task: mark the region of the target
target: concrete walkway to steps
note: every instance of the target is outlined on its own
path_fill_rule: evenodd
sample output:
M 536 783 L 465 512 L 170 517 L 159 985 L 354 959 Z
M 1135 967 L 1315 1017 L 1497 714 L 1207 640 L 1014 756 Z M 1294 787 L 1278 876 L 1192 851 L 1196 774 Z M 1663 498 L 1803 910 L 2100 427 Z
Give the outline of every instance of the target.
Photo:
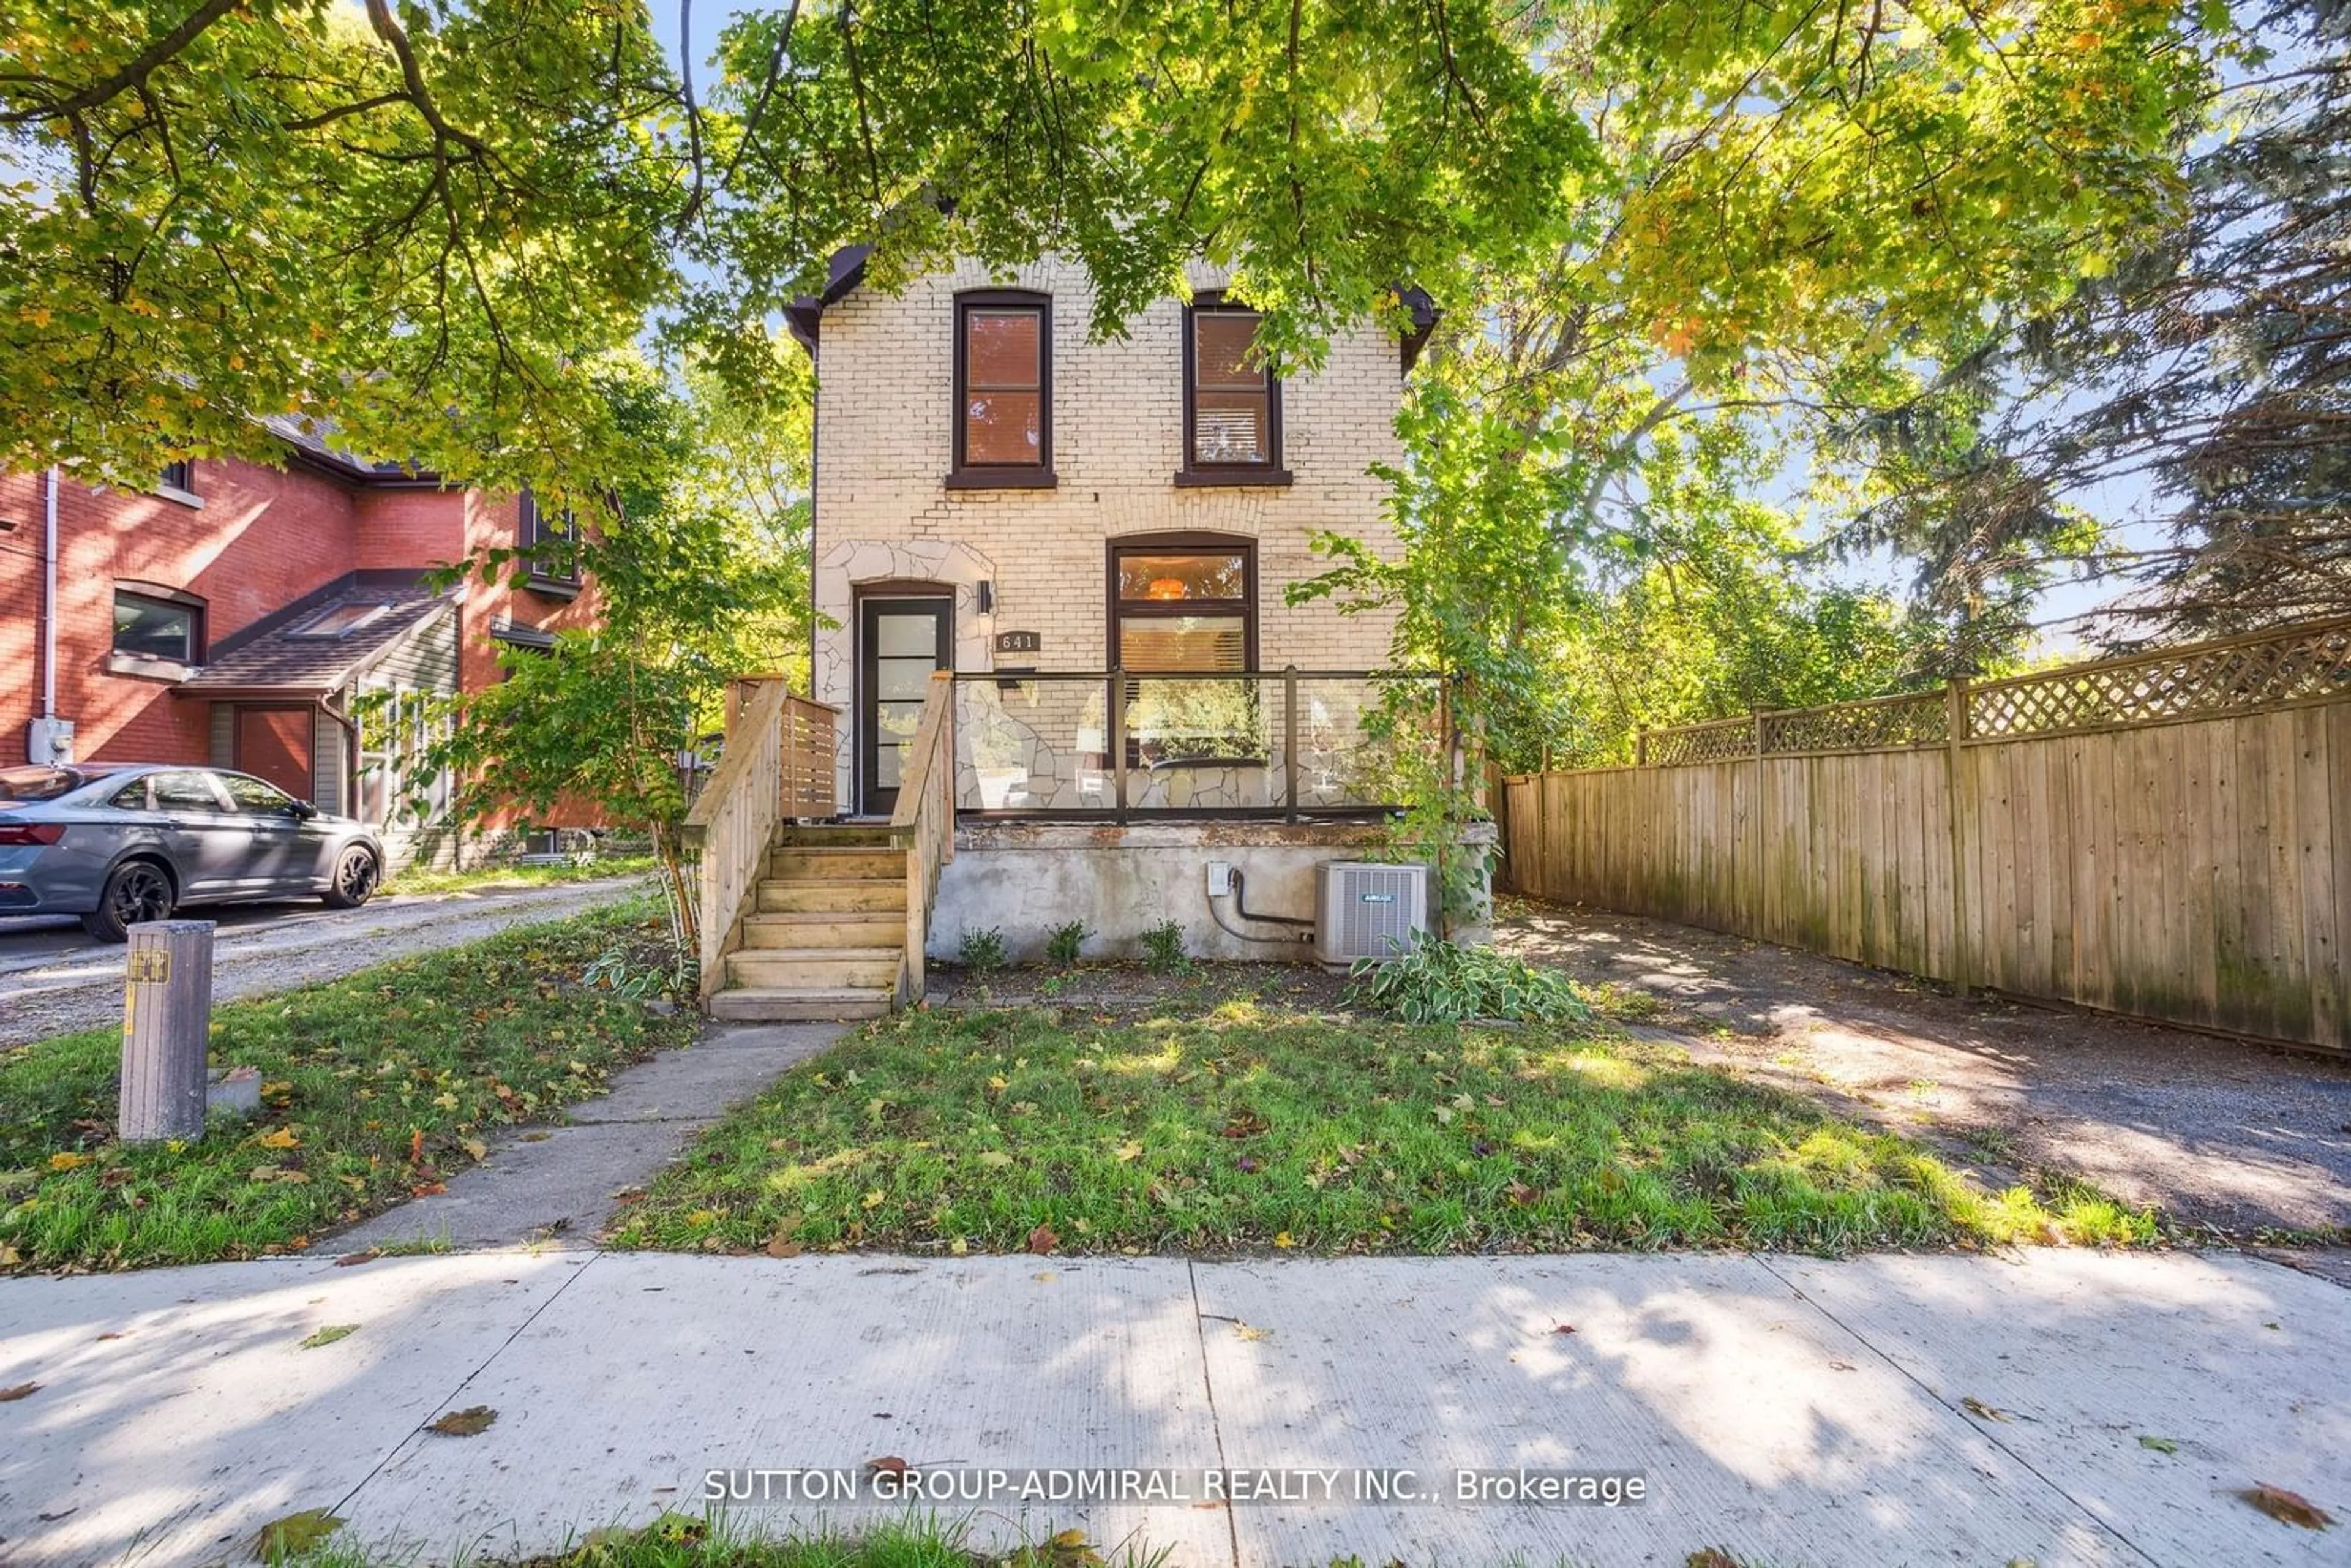
M 442 1193 L 403 1203 L 319 1243 L 318 1249 L 334 1253 L 422 1244 L 460 1250 L 528 1244 L 563 1248 L 592 1248 L 621 1191 L 643 1185 L 732 1107 L 758 1094 L 789 1069 L 831 1047 L 847 1030 L 843 1023 L 708 1026 L 692 1045 L 662 1053 L 612 1075 L 607 1094 L 567 1106 L 561 1124 L 505 1129 L 495 1138 L 486 1159 L 451 1176 Z
M 860 1468 L 885 1454 L 929 1467 L 1402 1467 L 1445 1489 L 1457 1467 L 1638 1471 L 1648 1500 L 1619 1509 L 1430 1501 L 989 1507 L 975 1521 L 984 1542 L 1074 1526 L 1105 1547 L 1166 1547 L 1176 1564 L 1379 1563 L 1673 1564 L 1713 1546 L 1749 1564 L 2343 1564 L 2351 1555 L 2351 1296 L 2327 1279 L 2241 1254 L 2039 1249 L 2010 1257 L 1686 1254 L 1353 1260 L 821 1256 L 785 1260 L 545 1250 L 395 1257 L 340 1269 L 325 1257 L 93 1277 L 0 1280 L 0 1386 L 41 1385 L 0 1409 L 0 1562 L 19 1565 L 232 1563 L 264 1521 L 314 1507 L 348 1520 L 342 1540 L 416 1548 L 415 1561 L 557 1548 L 587 1529 L 698 1506 L 710 1469 Z M 2257 1512 L 2240 1494 L 2261 1482 L 2295 1491 L 2345 1521 L 2316 1533 Z M 759 1511 L 761 1524 L 872 1520 L 861 1505 Z M 477 1437 L 423 1432 L 443 1412 L 478 1406 L 497 1416 Z M 359 1325 L 337 1343 L 298 1348 L 323 1324 Z

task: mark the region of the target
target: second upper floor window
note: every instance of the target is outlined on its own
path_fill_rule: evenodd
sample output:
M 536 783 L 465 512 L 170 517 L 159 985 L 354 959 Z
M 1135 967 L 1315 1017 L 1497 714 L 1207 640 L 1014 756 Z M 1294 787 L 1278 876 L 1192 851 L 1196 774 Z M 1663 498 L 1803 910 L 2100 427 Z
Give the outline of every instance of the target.
M 569 508 L 551 510 L 544 508 L 535 493 L 526 488 L 519 497 L 519 545 L 529 553 L 529 574 L 536 584 L 577 586 L 580 575 L 577 550 L 578 532 L 576 517 Z
M 1050 339 L 1050 301 L 1043 296 L 1019 291 L 979 291 L 958 296 L 956 311 L 955 418 L 952 485 L 1049 485 L 1052 484 Z
M 1185 364 L 1185 477 L 1211 482 L 1242 483 L 1286 478 L 1281 473 L 1280 385 L 1256 350 L 1259 313 L 1225 301 L 1218 296 L 1203 293 L 1186 311 Z

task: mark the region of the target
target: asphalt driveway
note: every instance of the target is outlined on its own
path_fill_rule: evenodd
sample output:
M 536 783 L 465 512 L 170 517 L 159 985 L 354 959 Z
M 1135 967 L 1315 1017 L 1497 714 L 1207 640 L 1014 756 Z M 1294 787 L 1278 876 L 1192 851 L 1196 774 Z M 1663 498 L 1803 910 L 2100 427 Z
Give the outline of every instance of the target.
M 388 959 L 480 940 L 513 925 L 556 919 L 609 904 L 646 884 L 643 877 L 621 877 L 535 888 L 379 898 L 358 909 L 336 911 L 311 901 L 223 906 L 185 912 L 191 917 L 215 920 L 214 999 L 225 1001 L 336 978 Z M 91 941 L 73 921 L 0 919 L 0 1049 L 117 1020 L 122 1006 L 122 946 Z
M 2254 1241 L 2282 1231 L 2351 1236 L 2351 1061 L 1983 997 L 1963 1000 L 1917 978 L 1700 929 L 1599 910 L 1509 900 L 1497 933 L 1502 946 L 1592 983 L 1611 983 L 1654 999 L 1654 1019 L 1698 1059 L 1725 1064 L 1934 1144 L 1994 1186 L 2037 1167 L 2073 1173 L 2132 1203 L 2158 1206 L 2176 1228 Z

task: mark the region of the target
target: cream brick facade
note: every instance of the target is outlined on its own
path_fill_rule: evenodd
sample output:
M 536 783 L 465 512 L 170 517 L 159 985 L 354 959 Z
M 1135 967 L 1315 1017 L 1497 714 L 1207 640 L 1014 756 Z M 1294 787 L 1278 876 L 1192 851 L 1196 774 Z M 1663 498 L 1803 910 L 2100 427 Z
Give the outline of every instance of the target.
M 1182 305 L 1170 298 L 1130 323 L 1126 340 L 1088 342 L 1092 289 L 1081 267 L 1046 260 L 1003 277 L 975 267 L 922 277 L 895 297 L 862 285 L 823 308 L 820 336 L 814 519 L 816 608 L 834 624 L 817 634 L 813 674 L 816 698 L 854 715 L 854 603 L 862 584 L 914 580 L 953 588 L 956 668 L 990 670 L 998 632 L 1036 631 L 1042 651 L 1005 661 L 1045 672 L 1102 670 L 1107 664 L 1107 542 L 1123 536 L 1176 530 L 1233 534 L 1258 541 L 1259 666 L 1368 670 L 1386 664 L 1393 622 L 1386 614 L 1341 615 L 1329 602 L 1287 607 L 1283 589 L 1326 568 L 1308 541 L 1323 529 L 1354 537 L 1388 555 L 1395 544 L 1382 508 L 1387 487 L 1367 469 L 1402 459 L 1392 424 L 1404 387 L 1399 346 L 1370 321 L 1338 339 L 1322 372 L 1282 382 L 1282 464 L 1294 481 L 1285 487 L 1178 487 L 1172 477 L 1183 464 Z M 955 297 L 965 289 L 1018 287 L 1050 295 L 1053 489 L 950 490 L 943 481 L 951 465 Z M 843 726 L 839 798 L 854 801 L 852 723 Z M 1196 289 L 1218 287 L 1223 279 L 1203 267 L 1189 280 Z M 992 610 L 981 612 L 979 584 L 991 584 Z

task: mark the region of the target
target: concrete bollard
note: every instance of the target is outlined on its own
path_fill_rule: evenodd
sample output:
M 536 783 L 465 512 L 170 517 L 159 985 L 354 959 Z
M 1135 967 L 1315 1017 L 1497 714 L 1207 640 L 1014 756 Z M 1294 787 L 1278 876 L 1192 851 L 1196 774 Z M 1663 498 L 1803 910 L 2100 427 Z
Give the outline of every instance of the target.
M 214 922 L 176 919 L 132 925 L 129 932 L 118 1135 L 126 1144 L 199 1137 L 204 1131 L 207 1104 L 206 1055 L 209 1033 Z

